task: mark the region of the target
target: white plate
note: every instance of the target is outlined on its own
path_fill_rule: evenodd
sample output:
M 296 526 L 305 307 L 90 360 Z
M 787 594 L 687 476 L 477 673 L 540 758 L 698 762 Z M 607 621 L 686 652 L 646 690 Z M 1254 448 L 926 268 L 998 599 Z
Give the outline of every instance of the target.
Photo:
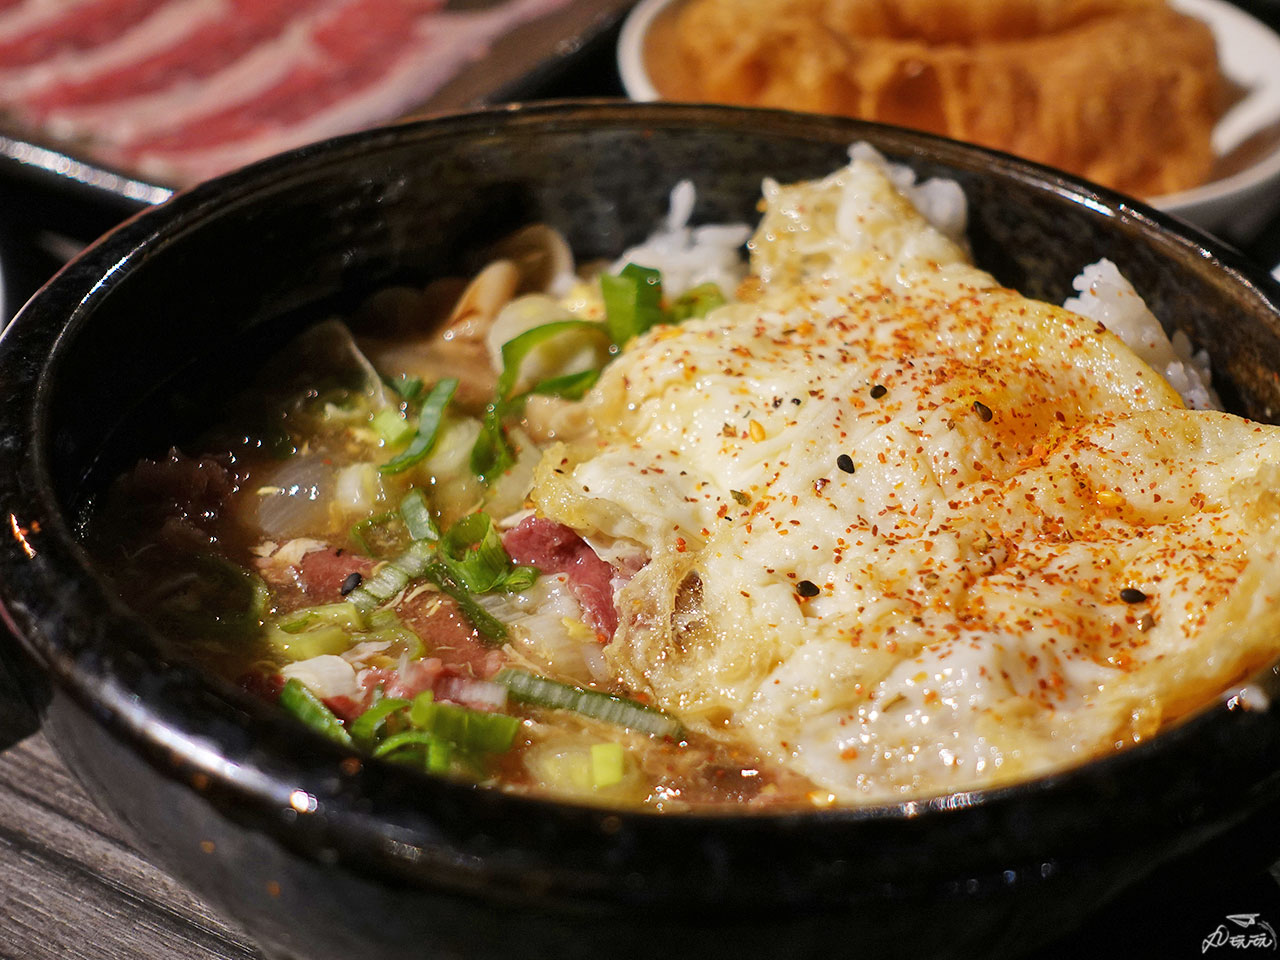
M 1171 5 L 1208 23 L 1215 36 L 1223 75 L 1246 91 L 1244 95 L 1220 120 L 1211 137 L 1214 149 L 1220 157 L 1257 133 L 1280 124 L 1280 37 L 1260 21 L 1224 0 L 1171 0 Z M 1270 152 L 1245 169 L 1233 175 L 1189 190 L 1153 199 L 1153 204 L 1211 231 L 1241 242 L 1251 239 L 1280 207 L 1280 146 L 1273 146 Z
M 1170 0 L 1172 6 L 1206 22 L 1216 37 L 1220 65 L 1225 76 L 1246 92 L 1220 120 L 1213 132 L 1213 144 L 1220 157 L 1258 133 L 1280 123 L 1280 37 L 1260 21 L 1224 0 Z M 1244 244 L 1280 209 L 1280 143 L 1250 166 L 1233 175 L 1196 188 L 1151 199 L 1152 205 L 1181 217 L 1205 229 Z M 642 0 L 629 15 L 619 37 L 618 66 L 625 90 L 632 99 L 646 101 L 662 99 L 647 72 L 643 52 L 645 37 L 654 19 L 669 6 L 683 0 Z

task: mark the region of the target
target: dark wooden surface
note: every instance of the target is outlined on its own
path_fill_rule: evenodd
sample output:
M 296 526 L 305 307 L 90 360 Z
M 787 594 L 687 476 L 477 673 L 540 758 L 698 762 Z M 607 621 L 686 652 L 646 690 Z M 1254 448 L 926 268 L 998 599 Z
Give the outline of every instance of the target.
M 99 810 L 67 771 L 16 696 L 0 660 L 0 960 L 267 960 L 247 935 L 137 853 L 133 840 Z M 1268 870 L 1238 865 L 1233 853 L 1209 851 L 1190 872 L 1167 871 L 1137 889 L 1044 953 L 1042 960 L 1200 956 L 1202 940 L 1227 912 L 1258 913 L 1280 928 L 1280 886 Z M 50 230 L 44 204 L 0 184 L 0 261 L 4 266 L 10 313 L 43 283 L 77 242 L 86 241 L 111 224 L 86 211 L 78 237 Z M 543 96 L 619 94 L 610 37 L 582 55 L 578 67 L 538 92 Z M 1245 251 L 1270 268 L 1280 261 L 1280 219 Z M 1280 0 L 1240 0 L 1240 4 L 1280 27 Z
M 42 734 L 37 731 L 0 754 L 0 957 L 4 960 L 233 960 L 260 960 L 261 956 L 247 936 L 138 854 L 127 836 L 95 807 L 91 800 L 67 772 Z

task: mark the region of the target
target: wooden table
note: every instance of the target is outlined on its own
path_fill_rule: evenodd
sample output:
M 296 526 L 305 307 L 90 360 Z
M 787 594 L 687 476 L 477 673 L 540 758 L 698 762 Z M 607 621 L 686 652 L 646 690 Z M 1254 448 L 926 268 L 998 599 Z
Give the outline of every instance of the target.
M 103 815 L 66 770 L 43 735 L 37 731 L 0 753 L 0 959 L 17 960 L 263 960 L 248 937 L 139 855 L 119 827 Z

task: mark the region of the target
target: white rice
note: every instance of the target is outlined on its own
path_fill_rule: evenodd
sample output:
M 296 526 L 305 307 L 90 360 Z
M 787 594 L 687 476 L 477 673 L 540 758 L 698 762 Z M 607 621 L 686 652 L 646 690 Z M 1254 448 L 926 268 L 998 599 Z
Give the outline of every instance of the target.
M 1134 288 L 1121 274 L 1113 262 L 1104 259 L 1085 267 L 1072 283 L 1079 295 L 1065 300 L 1065 308 L 1102 324 L 1119 337 L 1142 359 L 1163 376 L 1192 409 L 1221 409 L 1221 402 L 1211 386 L 1210 362 L 1206 351 L 1194 351 L 1187 334 L 1177 330 L 1171 340 Z
M 742 255 L 743 246 L 753 230 L 747 224 L 715 224 L 692 228 L 687 225 L 696 200 L 695 189 L 691 181 L 679 181 L 671 192 L 669 211 L 663 226 L 642 243 L 627 250 L 609 269 L 615 274 L 630 262 L 662 272 L 664 294 L 673 297 L 706 282 L 716 283 L 726 296 L 731 296 L 746 275 L 747 266 Z

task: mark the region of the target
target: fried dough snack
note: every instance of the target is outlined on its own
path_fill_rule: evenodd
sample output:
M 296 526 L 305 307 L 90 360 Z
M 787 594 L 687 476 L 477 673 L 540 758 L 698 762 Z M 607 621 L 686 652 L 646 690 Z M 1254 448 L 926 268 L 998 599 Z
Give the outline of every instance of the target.
M 1214 158 L 1210 142 L 1212 128 L 1227 104 L 1229 89 L 1219 70 L 1213 36 L 1205 24 L 1170 9 L 1163 0 L 689 0 L 673 22 L 673 58 L 688 66 L 656 77 L 657 88 L 672 99 L 761 105 L 842 114 L 922 129 L 1009 152 L 1070 171 L 1125 192 L 1152 197 L 1195 186 L 1209 178 Z

